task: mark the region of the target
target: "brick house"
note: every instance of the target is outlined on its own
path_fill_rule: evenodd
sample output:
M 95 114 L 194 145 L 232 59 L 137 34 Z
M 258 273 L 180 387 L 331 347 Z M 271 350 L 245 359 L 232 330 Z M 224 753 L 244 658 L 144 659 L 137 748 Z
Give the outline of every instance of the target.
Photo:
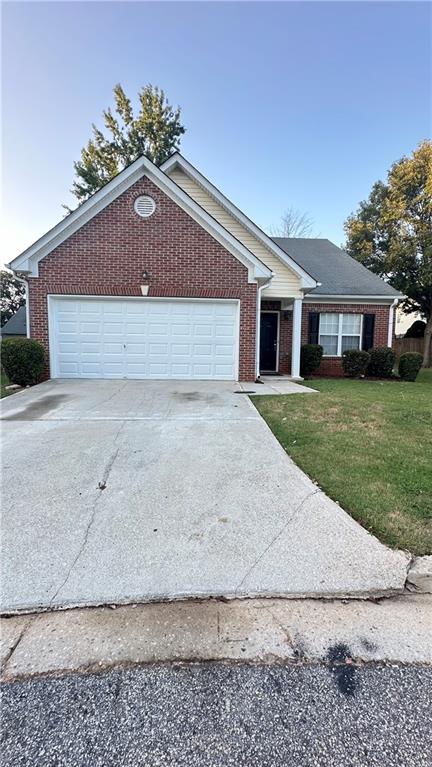
M 390 345 L 393 337 L 394 307 L 403 296 L 326 239 L 269 238 L 179 153 L 173 154 L 159 169 L 145 157 L 139 158 L 8 265 L 27 284 L 27 334 L 45 345 L 48 363 L 47 374 L 54 378 L 235 379 L 254 381 L 261 373 L 300 375 L 300 346 L 304 342 L 321 343 L 325 352 L 319 374 L 340 375 L 343 349 Z

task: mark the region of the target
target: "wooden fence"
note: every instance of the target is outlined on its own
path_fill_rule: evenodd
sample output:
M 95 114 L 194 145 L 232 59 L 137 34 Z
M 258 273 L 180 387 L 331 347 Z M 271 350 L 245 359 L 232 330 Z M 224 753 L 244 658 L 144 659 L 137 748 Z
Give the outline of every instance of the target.
M 397 360 L 404 352 L 418 352 L 423 354 L 424 338 L 395 338 L 393 342 L 393 349 L 395 353 Z

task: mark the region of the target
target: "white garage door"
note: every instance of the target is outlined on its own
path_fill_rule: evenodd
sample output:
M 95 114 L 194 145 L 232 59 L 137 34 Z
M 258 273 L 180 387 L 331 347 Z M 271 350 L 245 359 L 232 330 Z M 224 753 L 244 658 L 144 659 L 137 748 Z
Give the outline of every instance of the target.
M 238 302 L 232 301 L 134 299 L 84 298 L 59 298 L 50 296 L 49 309 L 51 377 L 68 378 L 231 379 L 237 379 L 238 333 Z

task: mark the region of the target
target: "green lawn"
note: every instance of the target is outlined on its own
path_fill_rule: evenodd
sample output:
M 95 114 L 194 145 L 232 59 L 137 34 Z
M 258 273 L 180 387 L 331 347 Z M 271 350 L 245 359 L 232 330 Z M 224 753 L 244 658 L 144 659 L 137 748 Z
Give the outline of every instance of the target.
M 309 386 L 319 391 L 317 395 L 258 396 L 251 399 L 289 455 L 332 498 L 373 534 L 390 546 L 403 548 L 420 555 L 432 552 L 432 369 L 421 371 L 416 383 L 318 379 L 307 382 Z
M 0 371 L 0 397 L 2 398 L 9 395 L 13 390 L 9 391 L 11 392 L 5 390 L 5 388 L 9 383 L 9 381 L 6 375 L 3 371 Z
M 5 387 L 10 384 L 9 380 L 3 370 L 0 370 L 0 398 L 2 398 L 10 395 L 14 393 L 20 389 L 18 389 L 6 390 Z

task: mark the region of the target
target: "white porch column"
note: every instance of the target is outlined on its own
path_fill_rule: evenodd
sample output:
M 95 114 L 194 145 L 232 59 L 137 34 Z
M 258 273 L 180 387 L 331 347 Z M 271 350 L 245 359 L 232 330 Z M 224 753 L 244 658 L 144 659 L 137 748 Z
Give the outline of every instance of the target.
M 302 307 L 302 299 L 296 297 L 293 304 L 293 312 L 292 316 L 293 320 L 292 341 L 291 368 L 291 375 L 294 377 L 300 377 L 300 359 L 301 337 Z

